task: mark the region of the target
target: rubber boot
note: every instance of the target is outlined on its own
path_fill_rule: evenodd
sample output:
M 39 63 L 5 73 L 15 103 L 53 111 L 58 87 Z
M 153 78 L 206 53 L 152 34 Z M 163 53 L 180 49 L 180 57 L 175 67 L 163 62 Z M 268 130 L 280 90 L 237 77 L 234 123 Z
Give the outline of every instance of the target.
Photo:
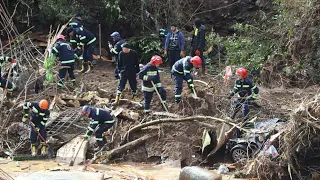
M 88 63 L 87 62 L 83 62 L 82 65 L 82 70 L 81 68 L 80 73 L 85 73 L 87 71 L 88 67 Z
M 12 102 L 12 95 L 13 97 L 12 93 L 13 95 L 12 91 L 7 91 L 6 97 L 7 95 L 7 100 L 10 102 Z
M 134 94 L 133 96 L 133 100 L 136 101 L 137 101 L 137 95 Z
M 118 103 L 120 99 L 121 94 L 117 94 L 115 99 L 115 103 Z
M 86 69 L 85 73 L 89 73 L 93 67 L 92 62 L 87 62 L 87 71 Z
M 41 152 L 42 157 L 43 156 L 47 155 L 47 150 L 46 145 L 42 145 Z
M 31 147 L 31 154 L 32 156 L 36 156 L 36 153 L 37 149 L 35 144 L 32 144 Z

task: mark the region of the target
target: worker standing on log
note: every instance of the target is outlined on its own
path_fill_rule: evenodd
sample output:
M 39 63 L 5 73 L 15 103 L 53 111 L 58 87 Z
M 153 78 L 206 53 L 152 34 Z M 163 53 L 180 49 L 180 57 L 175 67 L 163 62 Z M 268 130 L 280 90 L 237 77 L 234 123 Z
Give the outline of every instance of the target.
M 181 96 L 182 90 L 183 80 L 186 80 L 188 85 L 190 89 L 193 93 L 195 92 L 195 88 L 193 83 L 193 79 L 191 73 L 192 68 L 195 67 L 200 67 L 202 63 L 202 61 L 200 57 L 198 56 L 190 57 L 192 56 L 188 56 L 186 57 L 181 59 L 176 62 L 173 66 L 171 72 L 174 77 L 176 89 L 175 90 L 175 102 L 178 103 L 181 101 Z
M 162 58 L 156 55 L 151 58 L 150 62 L 145 65 L 139 73 L 139 78 L 143 81 L 142 90 L 144 94 L 144 112 L 148 113 L 151 111 L 150 108 L 150 104 L 152 99 L 153 93 L 155 90 L 154 84 L 156 86 L 157 90 L 161 96 L 162 103 L 166 103 L 166 91 L 162 86 L 160 79 L 160 77 L 157 66 L 158 67 L 161 63 L 162 65 Z
M 6 79 L 2 77 L 1 71 L 2 65 L 6 62 L 11 62 L 13 64 L 15 63 L 15 59 L 14 59 L 10 57 L 0 57 L 0 87 L 4 89 L 3 90 L 7 89 L 7 93 L 6 95 L 9 101 L 12 97 L 13 91 L 13 86 L 11 82 Z M 7 78 L 9 78 L 8 76 Z M 7 84 L 7 88 L 6 86 Z
M 116 96 L 115 103 L 119 103 L 118 102 L 127 82 L 128 80 L 132 91 L 134 101 L 136 101 L 137 97 L 137 81 L 136 79 L 140 70 L 138 57 L 136 51 L 130 49 L 128 42 L 121 45 L 122 49 L 122 50 L 119 54 L 117 66 L 118 68 L 120 79 L 118 87 Z
M 114 74 L 116 79 L 120 79 L 119 74 L 118 68 L 117 65 L 119 53 L 123 50 L 122 49 L 121 45 L 126 42 L 123 40 L 118 32 L 114 32 L 110 35 L 113 40 L 114 45 L 113 47 L 111 43 L 109 43 L 110 54 L 111 53 L 113 57 L 112 56 L 115 65 Z
M 83 136 L 86 139 L 93 134 L 94 130 L 97 144 L 98 145 L 95 151 L 97 151 L 103 147 L 106 141 L 105 140 L 102 134 L 113 126 L 115 121 L 113 117 L 107 110 L 99 108 L 91 107 L 86 105 L 82 108 L 81 113 L 83 117 L 87 118 L 91 118 L 91 121 L 88 127 L 87 133 Z M 95 130 L 98 125 L 98 127 L 96 131 Z
M 73 51 L 71 47 L 67 42 L 64 35 L 59 35 L 56 41 L 55 45 L 52 49 L 52 53 L 59 58 L 61 66 L 64 66 L 60 69 L 59 70 L 59 77 L 58 88 L 62 88 L 64 84 L 64 80 L 67 73 L 68 72 L 70 78 L 74 86 L 76 82 L 76 81 L 74 73 L 74 65 L 76 56 L 74 51 Z
M 80 51 L 83 49 L 83 55 L 84 61 L 82 65 L 81 73 L 87 73 L 91 71 L 93 58 L 94 49 L 96 44 L 96 38 L 93 33 L 82 27 L 77 28 L 73 28 L 71 27 L 67 29 L 67 32 L 70 37 L 75 37 L 75 38 L 77 41 L 77 50 Z
M 46 140 L 47 136 L 45 126 L 48 119 L 50 115 L 50 111 L 48 109 L 49 104 L 48 101 L 43 99 L 39 102 L 26 102 L 23 107 L 24 111 L 24 116 L 22 120 L 24 122 L 28 122 L 30 126 L 30 132 L 31 150 L 32 156 L 35 156 L 37 152 L 36 143 L 39 136 L 41 140 L 41 155 L 46 155 L 47 153 L 46 144 Z M 31 114 L 29 117 L 29 112 L 31 109 Z
M 242 106 L 242 113 L 245 121 L 248 117 L 247 116 L 249 112 L 249 105 L 252 101 L 256 100 L 259 90 L 257 86 L 253 83 L 251 79 L 248 78 L 248 73 L 246 69 L 244 68 L 237 68 L 236 72 L 238 79 L 236 80 L 234 88 L 233 88 L 228 96 L 230 100 L 237 92 L 240 97 L 235 100 L 235 108 L 234 106 L 233 111 L 230 115 L 230 119 L 234 119 L 236 115 L 239 111 Z

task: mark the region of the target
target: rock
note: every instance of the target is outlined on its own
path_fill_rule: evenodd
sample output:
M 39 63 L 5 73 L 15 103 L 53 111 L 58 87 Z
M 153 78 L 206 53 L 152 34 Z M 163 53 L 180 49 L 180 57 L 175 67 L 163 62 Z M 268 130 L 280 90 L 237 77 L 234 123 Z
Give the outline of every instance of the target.
M 38 171 L 40 172 L 36 172 L 29 174 L 25 174 L 21 176 L 14 178 L 17 180 L 40 180 L 38 179 L 45 180 L 59 180 L 63 179 L 74 180 L 88 180 L 86 179 L 95 180 L 103 180 L 104 178 L 104 174 L 100 173 L 84 172 L 72 172 L 56 171 L 52 172 L 42 171 Z
M 187 167 L 183 168 L 179 176 L 179 180 L 222 180 L 222 176 L 214 172 L 194 166 L 190 166 L 192 167 Z
M 77 165 L 84 161 L 86 158 L 86 154 L 88 146 L 88 140 L 84 140 L 79 136 L 77 137 L 68 143 L 63 146 L 57 151 L 56 160 L 59 163 L 65 163 L 70 164 L 70 162 L 74 160 L 74 165 Z

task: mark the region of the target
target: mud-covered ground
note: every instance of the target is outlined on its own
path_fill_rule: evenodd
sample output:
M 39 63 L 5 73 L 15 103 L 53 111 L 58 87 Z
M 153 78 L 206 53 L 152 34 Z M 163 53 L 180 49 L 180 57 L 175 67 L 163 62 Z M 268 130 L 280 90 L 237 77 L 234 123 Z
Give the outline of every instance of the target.
M 159 126 L 155 126 L 136 134 L 136 136 L 131 136 L 131 141 L 146 133 L 157 133 L 158 135 L 150 140 L 142 147 L 130 151 L 127 155 L 120 158 L 122 160 L 130 160 L 142 162 L 155 162 L 167 159 L 176 160 L 180 160 L 183 165 L 197 164 L 201 161 L 200 152 L 202 132 L 206 127 L 200 126 L 196 123 L 190 122 L 165 124 Z M 195 84 L 199 99 L 194 99 L 191 95 L 191 93 L 187 86 L 186 82 L 184 82 L 183 97 L 182 103 L 178 105 L 174 103 L 174 94 L 175 86 L 167 67 L 161 67 L 161 80 L 163 85 L 167 92 L 167 100 L 170 113 L 180 114 L 180 116 L 203 115 L 225 118 L 231 107 L 234 99 L 228 100 L 225 96 L 233 86 L 233 79 L 227 86 L 223 81 L 223 76 L 210 76 L 200 77 L 196 76 L 194 80 L 200 80 L 210 84 L 207 86 L 202 83 L 195 81 Z M 273 118 L 281 118 L 286 119 L 293 108 L 307 98 L 313 96 L 318 86 L 313 86 L 305 89 L 286 89 L 281 87 L 274 89 L 266 89 L 260 86 L 259 100 L 256 102 L 262 107 L 258 108 L 254 107 L 251 108 L 250 117 L 257 117 L 257 121 L 264 121 Z M 93 73 L 77 76 L 86 84 L 87 90 L 94 90 L 98 87 L 105 90 L 109 93 L 108 98 L 113 98 L 115 95 L 118 81 L 113 77 L 113 68 L 112 64 L 102 62 L 95 66 Z M 140 113 L 140 120 L 147 121 L 160 118 L 160 117 L 143 114 L 143 108 L 138 109 L 129 103 L 120 103 L 120 107 L 128 108 Z M 155 92 L 154 94 L 151 108 L 153 112 L 160 111 L 164 112 L 159 99 Z M 121 123 L 121 127 L 118 128 L 122 135 L 131 127 L 132 127 L 140 122 L 125 121 Z M 132 99 L 131 91 L 128 83 L 126 89 L 121 98 L 128 99 Z M 140 90 L 138 96 L 138 101 L 143 103 L 143 95 L 141 91 L 141 80 L 138 80 L 138 87 Z M 206 122 L 215 126 L 218 131 L 222 124 L 208 121 Z M 241 118 L 241 112 L 239 112 L 238 118 Z
M 116 160 L 142 162 L 157 163 L 168 160 L 180 160 L 182 166 L 189 165 L 197 165 L 202 161 L 201 154 L 201 140 L 203 132 L 207 127 L 202 126 L 194 122 L 186 122 L 184 123 L 171 123 L 153 126 L 130 135 L 130 140 L 136 139 L 147 133 L 157 134 L 156 136 L 148 140 L 144 145 L 126 152 L 127 154 L 116 158 Z M 196 75 L 195 80 L 200 80 L 209 84 L 208 86 L 198 81 L 194 81 L 199 99 L 193 99 L 191 92 L 184 81 L 183 98 L 182 104 L 174 104 L 174 94 L 175 86 L 167 67 L 160 67 L 162 84 L 167 92 L 167 100 L 170 113 L 177 114 L 181 116 L 204 115 L 218 117 L 224 119 L 232 106 L 234 99 L 230 100 L 225 97 L 233 86 L 233 79 L 227 85 L 224 83 L 222 75 L 200 77 Z M 280 118 L 287 119 L 291 110 L 302 101 L 311 97 L 317 92 L 318 86 L 314 86 L 303 89 L 286 89 L 281 87 L 274 89 L 267 89 L 258 86 L 260 90 L 258 103 L 261 107 L 251 107 L 250 117 L 257 117 L 257 121 L 264 121 L 273 118 Z M 87 74 L 76 74 L 78 89 L 83 83 L 85 86 L 84 91 L 98 91 L 102 89 L 105 93 L 99 93 L 102 98 L 109 98 L 110 102 L 105 106 L 112 107 L 111 103 L 115 96 L 118 82 L 114 77 L 112 63 L 98 62 L 91 73 Z M 143 113 L 143 108 L 138 108 L 131 103 L 122 102 L 116 107 L 122 107 L 139 113 L 141 118 L 137 121 L 120 120 L 116 129 L 117 130 L 115 140 L 111 148 L 117 147 L 126 131 L 143 121 L 149 121 L 162 118 L 154 115 L 147 115 Z M 159 99 L 155 92 L 151 106 L 152 112 L 164 112 Z M 21 105 L 13 110 L 14 117 L 9 121 L 20 121 L 22 116 Z M 127 87 L 121 98 L 132 100 L 132 94 L 128 83 Z M 47 92 L 40 95 L 32 95 L 31 98 L 35 100 L 47 95 L 50 101 L 54 98 L 48 95 L 54 92 Z M 141 91 L 141 80 L 137 80 L 139 89 L 138 100 L 143 105 L 143 94 Z M 215 127 L 214 131 L 218 133 L 222 124 L 210 121 L 205 122 L 211 124 Z M 70 93 L 65 89 L 58 91 L 60 93 L 71 94 L 75 94 L 74 87 L 69 87 Z M 220 157 L 218 161 L 223 161 L 227 159 Z M 9 103 L 3 107 L 8 109 Z M 238 118 L 241 118 L 241 112 L 239 112 Z M 106 138 L 110 140 L 110 135 Z

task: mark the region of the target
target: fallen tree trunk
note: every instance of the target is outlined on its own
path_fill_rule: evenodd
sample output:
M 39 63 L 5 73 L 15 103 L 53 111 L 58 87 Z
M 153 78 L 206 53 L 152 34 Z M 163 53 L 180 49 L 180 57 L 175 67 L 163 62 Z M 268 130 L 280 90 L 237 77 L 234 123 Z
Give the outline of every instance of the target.
M 141 130 L 143 128 L 154 125 L 165 123 L 175 123 L 191 121 L 199 121 L 212 120 L 227 124 L 234 126 L 240 129 L 241 130 L 248 132 L 250 132 L 249 130 L 245 129 L 234 123 L 227 120 L 222 119 L 214 117 L 208 116 L 192 116 L 190 117 L 184 117 L 172 119 L 172 118 L 161 119 L 140 124 L 128 130 L 124 136 L 123 141 L 126 141 L 130 134 L 131 133 Z
M 114 157 L 131 149 L 144 143 L 149 139 L 153 137 L 155 135 L 152 135 L 148 134 L 138 139 L 121 146 L 117 148 L 107 152 L 106 154 L 99 155 L 98 154 L 96 158 L 94 158 L 93 163 L 98 163 L 100 161 L 107 159 L 107 161 L 111 160 Z

